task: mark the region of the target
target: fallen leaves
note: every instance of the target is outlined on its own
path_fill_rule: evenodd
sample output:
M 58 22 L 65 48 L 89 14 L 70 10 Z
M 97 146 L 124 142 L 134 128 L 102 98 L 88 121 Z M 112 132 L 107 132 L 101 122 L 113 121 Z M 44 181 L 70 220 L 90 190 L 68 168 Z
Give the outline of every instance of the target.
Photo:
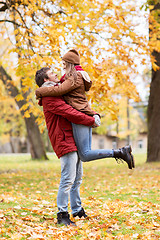
M 80 237 L 76 239 L 97 239 L 95 240 L 102 239 L 158 239 L 158 232 L 160 232 L 160 226 L 159 221 L 160 217 L 159 212 L 157 209 L 158 205 L 155 205 L 151 203 L 124 201 L 118 200 L 114 201 L 110 201 L 106 200 L 100 204 L 99 200 L 95 200 L 95 201 L 91 203 L 91 210 L 87 211 L 90 217 L 87 220 L 83 219 L 76 219 L 77 227 L 70 227 L 68 228 L 64 226 L 60 228 L 56 224 L 56 218 L 52 216 L 53 217 L 47 217 L 43 216 L 42 210 L 37 207 L 29 208 L 25 208 L 18 206 L 8 209 L 1 211 L 0 216 L 0 224 L 1 228 L 0 232 L 0 236 L 13 239 L 60 239 L 74 239 L 75 234 Z M 103 209 L 103 211 L 99 210 L 99 212 L 93 207 L 98 205 L 99 209 Z M 53 215 L 53 209 L 50 208 L 50 210 Z M 137 233 L 137 231 L 143 232 L 143 234 Z M 124 225 L 125 227 L 125 233 L 124 230 Z M 146 217 L 142 216 L 146 215 Z
M 84 179 L 81 190 L 81 193 L 83 205 L 89 217 L 86 219 L 73 219 L 76 223 L 77 227 L 56 226 L 56 216 L 57 212 L 56 201 L 59 180 L 60 176 L 58 172 L 61 170 L 57 168 L 57 172 L 54 176 L 55 169 L 49 168 L 43 172 L 38 170 L 36 165 L 36 172 L 33 166 L 31 171 L 19 171 L 15 173 L 9 179 L 10 173 L 4 173 L 0 175 L 1 186 L 0 191 L 0 239 L 31 240 L 55 240 L 59 239 L 66 240 L 78 239 L 83 240 L 101 240 L 105 239 L 110 240 L 132 240 L 136 239 L 149 240 L 156 240 L 160 239 L 160 218 L 159 189 L 160 177 L 157 167 L 144 166 L 138 167 L 130 176 L 126 171 L 126 166 L 110 168 L 110 172 L 105 166 L 105 162 L 88 164 L 84 166 Z

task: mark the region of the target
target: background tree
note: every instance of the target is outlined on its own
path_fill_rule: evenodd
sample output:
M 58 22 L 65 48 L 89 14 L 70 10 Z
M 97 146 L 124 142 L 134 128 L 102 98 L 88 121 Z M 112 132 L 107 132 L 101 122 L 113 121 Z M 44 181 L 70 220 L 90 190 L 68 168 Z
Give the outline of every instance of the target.
M 124 97 L 122 98 L 117 100 L 117 104 L 119 109 L 117 121 L 112 121 L 107 115 L 101 118 L 101 126 L 92 130 L 95 132 L 99 134 L 107 134 L 112 136 L 116 136 L 117 144 L 118 145 L 118 140 L 121 139 L 126 139 L 126 144 L 128 144 L 128 135 L 131 141 L 136 138 L 136 137 L 139 133 L 140 132 L 144 130 L 146 131 L 146 118 L 142 119 L 135 106 L 132 106 L 127 103 L 129 103 L 128 98 Z M 128 121 L 130 126 L 128 129 Z M 127 113 L 127 112 L 129 112 L 129 117 Z M 120 146 L 117 146 L 117 148 L 120 147 Z M 145 114 L 143 114 L 144 118 Z
M 29 142 L 30 142 L 30 149 L 31 155 L 33 159 L 47 159 L 46 153 L 45 152 L 44 147 L 40 133 L 40 132 L 35 120 L 36 120 L 34 115 L 31 112 L 29 116 L 28 116 L 26 111 L 23 110 L 24 105 L 26 109 L 27 102 L 26 99 L 20 100 L 16 97 L 20 95 L 19 92 L 18 88 L 14 85 L 12 78 L 6 73 L 5 69 L 1 66 L 0 67 L 0 77 L 6 87 L 7 91 L 11 93 L 9 94 L 16 99 L 15 100 L 19 108 L 21 113 L 25 118 L 24 118 L 27 130 Z M 12 126 L 13 128 L 13 123 Z
M 18 81 L 18 79 L 15 74 L 15 71 L 13 71 L 13 66 L 14 68 L 12 61 L 9 61 L 11 59 L 16 57 L 12 54 L 10 57 L 10 50 L 12 46 L 11 45 L 9 41 L 3 39 L 0 43 L 1 47 L 1 51 L 0 72 L 0 76 L 2 87 L 5 86 L 5 91 L 1 91 L 0 98 L 1 96 L 3 100 L 6 95 L 7 92 L 9 97 L 8 100 L 12 101 L 12 98 L 15 98 L 14 103 L 16 103 L 19 109 L 21 114 L 24 119 L 25 124 L 29 142 L 30 144 L 30 149 L 31 155 L 33 159 L 48 159 L 46 155 L 41 135 L 37 124 L 35 120 L 36 120 L 35 116 L 32 113 L 28 115 L 26 110 L 29 110 L 29 102 L 27 101 L 27 97 L 29 93 L 29 91 L 22 91 L 22 80 Z M 15 116 L 11 115 L 10 116 L 11 120 L 7 119 L 7 122 L 9 126 L 10 131 L 10 135 L 12 132 L 10 128 L 14 126 L 14 120 L 17 123 L 15 120 Z M 10 73 L 12 74 L 14 79 L 11 78 L 8 74 L 4 68 L 6 66 L 7 69 L 10 69 Z M 4 115 L 6 116 L 2 116 L 4 122 L 7 117 L 5 113 Z M 2 27 L 1 31 L 2 30 L 1 34 L 4 33 Z M 0 113 L 2 114 L 5 112 L 3 111 Z M 10 63 L 9 65 L 8 60 Z M 3 67 L 2 65 L 3 62 Z
M 3 100 L 1 97 L 0 106 L 0 137 L 1 143 L 5 144 L 3 143 L 9 142 L 13 153 L 15 152 L 15 148 L 13 142 L 15 137 L 19 137 L 18 138 L 20 144 L 20 138 L 26 136 L 25 128 L 24 126 L 24 122 L 20 114 L 18 108 L 17 110 L 15 102 L 13 98 L 5 98 L 4 96 Z M 19 145 L 18 152 L 21 152 L 20 146 Z
M 36 70 L 44 66 L 54 67 L 54 70 L 60 72 L 60 65 L 61 57 L 69 48 L 74 47 L 78 48 L 81 56 L 81 64 L 88 73 L 93 81 L 93 86 L 88 96 L 92 101 L 92 106 L 97 110 L 103 114 L 108 114 L 115 120 L 119 109 L 116 103 L 116 95 L 125 96 L 136 101 L 139 100 L 138 92 L 132 80 L 134 79 L 137 74 L 139 65 L 147 63 L 146 56 L 149 52 L 148 39 L 141 31 L 137 31 L 137 19 L 140 13 L 139 6 L 134 2 L 126 0 L 119 0 L 115 1 L 111 0 L 97 1 L 87 0 L 81 1 L 59 0 L 55 1 L 39 0 L 14 0 L 16 1 L 9 0 L 7 1 L 1 1 L 0 10 L 3 14 L 0 20 L 6 30 L 9 39 L 12 35 L 13 49 L 17 57 L 16 73 L 19 78 L 19 82 L 15 86 L 20 86 L 21 91 L 17 93 L 16 100 L 22 103 L 21 109 L 26 117 L 35 116 L 40 124 L 43 120 L 38 116 L 42 116 L 41 112 L 35 103 L 34 91 L 36 87 L 33 79 Z
M 150 88 L 150 92 L 148 108 L 148 141 L 147 158 L 147 162 L 153 162 L 160 161 L 160 147 L 159 143 L 160 129 L 160 97 L 160 43 L 160 2 L 157 0 L 149 0 L 148 3 L 150 7 L 150 21 L 149 25 L 150 37 L 150 43 L 152 55 L 153 60 L 154 58 L 154 62 L 152 65 L 152 76 Z M 153 64 L 155 64 L 159 67 L 154 67 L 156 66 Z

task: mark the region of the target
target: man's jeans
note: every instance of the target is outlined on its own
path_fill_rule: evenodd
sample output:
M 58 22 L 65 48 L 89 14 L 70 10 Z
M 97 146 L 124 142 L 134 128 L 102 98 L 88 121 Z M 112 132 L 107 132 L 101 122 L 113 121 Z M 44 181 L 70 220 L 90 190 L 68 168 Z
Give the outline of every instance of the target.
M 81 209 L 81 201 L 79 191 L 80 186 L 82 182 L 83 169 L 82 164 L 82 163 L 78 157 L 77 152 L 71 152 L 67 154 L 66 154 L 60 158 L 61 164 L 61 178 L 57 199 L 57 205 L 59 212 L 67 212 L 68 210 L 68 202 L 69 192 L 70 194 L 70 203 L 72 211 L 72 214 L 79 212 Z
M 102 149 L 92 150 L 91 151 L 92 133 L 92 128 L 87 126 L 81 125 L 76 124 L 72 123 L 72 126 L 74 138 L 76 145 L 78 149 L 78 153 L 80 158 L 83 162 L 86 162 L 95 160 L 104 158 L 113 157 L 113 150 Z

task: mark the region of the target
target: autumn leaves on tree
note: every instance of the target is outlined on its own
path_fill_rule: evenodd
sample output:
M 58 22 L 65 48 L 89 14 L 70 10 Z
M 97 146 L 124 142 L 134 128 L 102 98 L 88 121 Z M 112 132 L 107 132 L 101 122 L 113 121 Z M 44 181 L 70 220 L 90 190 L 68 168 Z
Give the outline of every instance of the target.
M 13 68 L 9 68 L 10 54 L 7 49 L 3 54 L 3 61 L 1 61 L 1 68 L 6 69 L 8 75 L 13 76 L 10 80 L 10 84 L 18 89 L 18 94 L 14 96 L 16 101 L 24 101 L 24 104 L 20 108 L 25 118 L 31 118 L 41 125 L 43 121 L 42 112 L 37 106 L 34 94 L 36 87 L 34 81 L 34 75 L 36 70 L 44 66 L 53 67 L 55 71 L 60 73 L 60 67 L 61 57 L 65 51 L 74 46 L 78 49 L 81 56 L 81 64 L 91 77 L 93 84 L 88 96 L 92 101 L 92 107 L 100 113 L 109 115 L 115 120 L 118 112 L 117 98 L 124 96 L 138 102 L 139 96 L 136 87 L 132 81 L 137 74 L 140 64 L 146 64 L 148 60 L 146 56 L 155 51 L 159 53 L 160 49 L 159 39 L 157 37 L 159 24 L 154 16 L 150 19 L 153 27 L 149 42 L 147 37 L 141 32 L 136 31 L 137 18 L 141 13 L 139 6 L 132 1 L 124 0 L 119 0 L 115 1 L 111 0 L 97 1 L 86 0 L 82 1 L 62 0 L 57 1 L 37 0 L 23 0 L 7 1 L 3 0 L 0 5 L 1 18 L 0 21 L 0 33 L 4 38 L 12 41 L 12 45 L 8 40 L 9 50 L 15 53 L 14 57 L 17 64 L 13 64 Z M 151 57 L 154 71 L 158 70 L 156 59 Z M 149 1 L 152 11 L 158 1 Z M 149 14 L 147 10 L 144 13 L 149 20 Z M 3 79 L 3 75 L 1 70 L 1 79 Z

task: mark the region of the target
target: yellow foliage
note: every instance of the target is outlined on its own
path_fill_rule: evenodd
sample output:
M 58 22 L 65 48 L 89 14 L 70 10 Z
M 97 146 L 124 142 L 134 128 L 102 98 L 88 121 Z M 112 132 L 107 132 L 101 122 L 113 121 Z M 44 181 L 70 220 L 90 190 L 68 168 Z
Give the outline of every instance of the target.
M 30 115 L 28 111 L 25 111 L 24 114 L 24 118 L 30 118 Z
M 116 120 L 118 111 L 116 96 L 125 96 L 139 102 L 139 96 L 135 86 L 131 80 L 137 75 L 137 67 L 136 58 L 140 60 L 142 65 L 146 63 L 146 55 L 149 55 L 153 50 L 160 51 L 160 44 L 157 38 L 159 31 L 159 24 L 153 15 L 150 16 L 146 15 L 152 25 L 152 30 L 150 33 L 150 42 L 148 42 L 148 36 L 144 36 L 143 33 L 136 33 L 134 18 L 141 14 L 139 9 L 134 1 L 122 0 L 112 1 L 114 0 L 103 0 L 105 1 L 93 0 L 76 1 L 70 0 L 60 0 L 57 2 L 51 0 L 49 7 L 48 1 L 34 0 L 32 1 L 26 0 L 20 3 L 13 3 L 13 7 L 17 10 L 14 15 L 9 11 L 9 20 L 15 19 L 16 23 L 21 27 L 14 26 L 14 31 L 9 27 L 9 37 L 7 41 L 12 52 L 8 52 L 3 58 L 7 64 L 11 57 L 7 54 L 17 54 L 17 64 L 13 64 L 9 71 L 14 77 L 14 82 L 21 93 L 15 99 L 19 101 L 25 98 L 29 104 L 30 111 L 25 113 L 25 117 L 29 117 L 29 112 L 34 111 L 35 115 L 43 119 L 41 111 L 37 106 L 34 94 L 36 86 L 34 82 L 34 78 L 36 70 L 46 66 L 53 68 L 55 72 L 60 72 L 62 55 L 69 49 L 73 47 L 78 48 L 81 58 L 81 65 L 89 74 L 93 82 L 93 86 L 88 94 L 88 98 L 92 100 L 92 106 L 99 112 L 103 114 L 109 114 Z M 14 46 L 8 43 L 10 38 L 14 38 L 16 42 Z M 158 69 L 153 57 L 151 57 L 154 70 Z M 0 30 L 1 37 L 6 30 L 3 26 Z M 6 39 L 1 44 L 2 46 Z
M 25 98 L 20 94 L 18 95 L 14 98 L 18 101 L 23 100 Z
M 153 63 L 152 64 L 153 70 L 156 71 L 160 69 L 160 68 L 157 64 Z

